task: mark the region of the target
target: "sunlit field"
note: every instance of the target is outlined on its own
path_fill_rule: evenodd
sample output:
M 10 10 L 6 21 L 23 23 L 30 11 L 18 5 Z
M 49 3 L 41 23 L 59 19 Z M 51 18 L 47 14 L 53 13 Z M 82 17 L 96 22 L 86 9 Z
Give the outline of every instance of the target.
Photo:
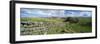
M 21 35 L 42 35 L 46 34 L 44 35 L 53 34 L 63 34 L 67 33 L 65 34 L 70 33 L 88 33 L 92 32 L 92 26 L 91 22 L 92 24 L 91 20 L 92 22 L 91 17 L 71 17 L 69 18 L 73 18 L 71 20 L 67 21 L 68 19 L 68 17 L 22 17 L 21 20 L 21 26 L 20 24 L 21 30 Z M 75 18 L 77 18 L 78 19 L 76 23 L 75 21 Z
M 38 8 L 20 8 L 20 35 L 45 35 L 60 34 L 69 34 L 84 33 L 91 33 L 92 31 L 92 11 L 88 10 L 70 10 L 64 9 L 66 10 L 62 9 L 52 9 Z

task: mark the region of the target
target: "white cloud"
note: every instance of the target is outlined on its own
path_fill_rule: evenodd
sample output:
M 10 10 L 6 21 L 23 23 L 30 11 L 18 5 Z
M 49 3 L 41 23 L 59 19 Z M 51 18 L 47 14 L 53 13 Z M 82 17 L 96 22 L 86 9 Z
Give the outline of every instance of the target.
M 49 17 L 53 16 L 60 17 L 65 17 L 69 16 L 76 17 L 81 17 L 79 16 L 83 17 L 87 17 L 91 16 L 91 12 L 83 11 L 84 12 L 80 12 L 68 11 L 72 14 L 64 14 L 65 10 L 60 10 L 48 9 L 22 9 L 22 11 L 24 11 L 28 14 L 22 14 L 27 16 L 31 16 L 35 17 L 33 16 L 37 17 L 35 16 L 40 17 Z

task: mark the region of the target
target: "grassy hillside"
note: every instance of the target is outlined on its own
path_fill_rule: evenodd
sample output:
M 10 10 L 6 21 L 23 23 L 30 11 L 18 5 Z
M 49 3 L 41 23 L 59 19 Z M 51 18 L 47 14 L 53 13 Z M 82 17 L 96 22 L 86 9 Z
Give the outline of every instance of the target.
M 91 18 L 88 18 L 88 17 L 83 17 L 82 19 L 81 17 L 78 18 L 79 19 L 79 22 L 78 23 L 69 23 L 69 22 L 63 22 L 65 20 L 61 18 L 21 18 L 21 22 L 33 22 L 34 23 L 34 22 L 37 22 L 37 24 L 35 24 L 34 25 L 32 24 L 32 25 L 21 25 L 21 35 L 61 34 L 61 33 L 89 33 L 89 32 L 92 32 L 92 26 L 91 26 Z M 41 24 L 42 21 L 42 24 Z M 37 25 L 38 24 L 38 25 Z

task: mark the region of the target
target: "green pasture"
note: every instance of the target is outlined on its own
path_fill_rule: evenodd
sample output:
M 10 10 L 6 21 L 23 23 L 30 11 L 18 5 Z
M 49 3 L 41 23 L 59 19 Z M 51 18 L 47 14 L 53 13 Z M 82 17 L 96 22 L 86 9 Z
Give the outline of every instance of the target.
M 91 19 L 90 17 L 79 17 L 79 19 L 78 17 L 79 21 L 80 22 L 76 23 L 62 22 L 65 20 L 61 18 L 21 18 L 21 22 L 48 22 L 49 24 L 50 25 L 46 24 L 42 24 L 44 25 L 39 27 L 43 27 L 43 26 L 47 28 L 48 30 L 47 29 L 46 34 L 57 34 L 70 33 L 88 33 L 92 32 L 92 28 L 91 24 L 90 24 L 92 20 Z M 45 31 L 39 31 L 35 30 L 31 31 L 24 31 L 26 30 L 20 32 L 24 33 L 22 32 L 26 33 L 24 32 L 31 32 L 31 35 L 40 35 L 44 34 Z M 25 30 L 24 26 L 21 26 L 21 30 L 23 27 Z M 26 35 L 28 35 L 27 33 Z M 29 35 L 30 35 L 30 34 L 29 33 Z

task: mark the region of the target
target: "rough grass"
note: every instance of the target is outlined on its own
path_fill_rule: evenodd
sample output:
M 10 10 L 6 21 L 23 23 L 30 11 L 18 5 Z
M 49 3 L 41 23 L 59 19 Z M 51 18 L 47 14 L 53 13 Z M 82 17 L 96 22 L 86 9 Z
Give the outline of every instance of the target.
M 91 22 L 91 18 L 86 18 L 88 17 L 84 18 L 80 18 L 79 16 L 79 22 L 77 23 L 72 23 L 64 22 L 63 23 L 64 19 L 58 18 L 21 18 L 21 21 L 28 22 L 26 21 L 33 22 L 50 22 L 50 24 L 49 25 L 45 24 L 42 25 L 47 28 L 48 28 L 48 31 L 46 31 L 46 34 L 55 34 L 68 33 L 87 33 L 92 32 L 92 26 L 91 25 L 87 25 L 88 22 L 92 23 Z M 39 35 L 44 34 L 45 31 L 31 30 L 33 31 L 28 30 L 30 31 L 25 31 L 26 30 L 20 32 L 23 33 L 24 32 L 24 33 L 27 32 L 31 32 L 31 34 L 24 34 L 26 35 Z M 24 26 L 21 26 L 22 29 Z M 42 26 L 41 25 L 41 27 L 42 27 Z M 24 27 L 24 29 L 25 29 L 25 28 Z M 22 34 L 22 35 L 23 35 L 23 34 Z
M 63 20 L 64 19 L 59 19 L 47 18 L 21 18 L 21 21 L 25 21 L 36 22 L 62 22 Z

